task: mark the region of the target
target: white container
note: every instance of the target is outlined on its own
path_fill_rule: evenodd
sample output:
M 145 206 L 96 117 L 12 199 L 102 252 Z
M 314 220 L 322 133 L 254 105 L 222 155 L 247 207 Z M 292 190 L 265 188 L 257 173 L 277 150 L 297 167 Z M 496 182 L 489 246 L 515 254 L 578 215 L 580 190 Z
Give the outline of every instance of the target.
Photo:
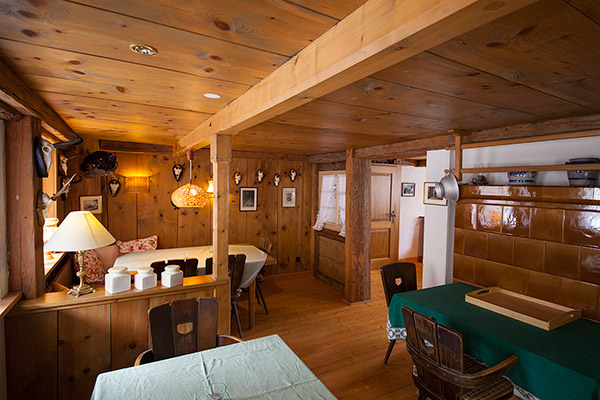
M 167 287 L 171 287 L 181 285 L 183 284 L 183 272 L 180 270 L 178 265 L 167 265 L 161 275 L 161 285 Z
M 140 290 L 144 290 L 156 287 L 157 285 L 157 275 L 153 271 L 153 267 L 142 267 L 137 269 L 137 273 L 134 279 L 134 285 L 136 289 Z
M 113 267 L 108 270 L 108 274 L 105 275 L 105 292 L 113 294 L 129 290 L 131 289 L 131 279 L 129 274 L 127 274 L 127 267 Z

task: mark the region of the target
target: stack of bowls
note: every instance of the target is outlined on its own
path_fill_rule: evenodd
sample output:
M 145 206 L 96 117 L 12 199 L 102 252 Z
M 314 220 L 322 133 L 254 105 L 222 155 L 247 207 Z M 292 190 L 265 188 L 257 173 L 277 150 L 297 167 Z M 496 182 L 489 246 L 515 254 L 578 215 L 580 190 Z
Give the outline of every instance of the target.
M 568 170 L 567 173 L 569 181 L 570 186 L 596 186 L 596 184 L 599 172 L 598 170 Z M 600 159 L 596 158 L 573 158 L 564 164 L 570 165 L 577 164 L 593 164 L 600 163 Z

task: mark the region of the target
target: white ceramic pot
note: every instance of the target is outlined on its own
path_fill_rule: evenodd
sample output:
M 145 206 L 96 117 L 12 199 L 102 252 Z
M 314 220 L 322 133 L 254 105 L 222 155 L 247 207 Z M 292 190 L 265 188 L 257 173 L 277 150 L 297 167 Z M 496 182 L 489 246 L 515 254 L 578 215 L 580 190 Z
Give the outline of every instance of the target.
M 153 272 L 153 268 L 149 267 L 145 267 L 141 268 L 138 268 L 137 273 L 134 279 L 134 285 L 136 289 L 140 290 L 144 290 L 152 288 L 157 286 L 157 275 Z
M 567 173 L 569 181 L 570 186 L 576 186 L 580 187 L 585 186 L 596 186 L 599 173 L 599 170 L 568 170 Z M 565 163 L 565 164 L 569 165 L 574 164 L 593 164 L 600 163 L 600 159 L 596 158 L 574 158 Z
M 519 171 L 517 172 L 508 172 L 507 174 L 509 181 L 509 185 L 535 185 L 535 180 L 537 173 L 536 171 Z

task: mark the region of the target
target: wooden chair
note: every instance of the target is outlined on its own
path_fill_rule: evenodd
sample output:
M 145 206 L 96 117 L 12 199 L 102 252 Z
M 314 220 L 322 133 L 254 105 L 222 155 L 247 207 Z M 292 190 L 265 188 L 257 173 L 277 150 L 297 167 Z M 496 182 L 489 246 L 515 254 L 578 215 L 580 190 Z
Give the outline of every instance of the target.
M 181 270 L 183 271 L 184 277 L 192 276 L 196 276 L 197 274 L 198 259 L 180 259 L 164 261 L 160 261 L 154 262 L 150 265 L 154 270 L 157 275 L 160 281 L 160 275 L 165 269 L 166 265 L 179 265 Z
M 394 294 L 410 291 L 417 290 L 416 271 L 416 267 L 414 263 L 400 262 L 388 264 L 380 268 L 380 272 L 382 280 L 387 306 L 389 307 L 392 298 Z M 390 339 L 388 348 L 383 363 L 386 365 L 397 339 Z
M 242 330 L 238 312 L 237 303 L 242 291 L 241 286 L 243 274 L 245 266 L 246 254 L 239 254 L 237 255 L 229 255 L 228 261 L 229 275 L 231 279 L 231 295 L 232 317 L 235 317 L 238 329 L 239 337 L 242 338 Z M 206 259 L 206 270 L 212 270 L 213 266 L 213 261 L 212 257 Z
M 148 311 L 152 342 L 152 349 L 146 350 L 137 357 L 134 365 L 139 365 L 172 357 L 212 348 L 231 343 L 243 341 L 230 335 L 217 335 L 218 319 L 218 301 L 214 298 L 192 298 L 176 300 L 154 307 Z
M 264 271 L 265 267 L 263 266 L 258 274 L 256 278 L 256 297 L 258 302 L 262 305 L 265 310 L 266 314 L 269 314 L 268 310 L 263 294 L 262 290 L 262 286 L 261 286 L 265 279 L 264 275 Z M 272 243 L 268 238 L 262 237 L 260 240 L 258 248 L 267 254 L 270 254 L 272 247 Z
M 437 324 L 433 318 L 429 318 L 406 307 L 402 307 L 402 313 L 407 333 L 407 349 L 413 360 L 415 367 L 413 371 L 413 380 L 419 391 L 419 400 L 424 400 L 428 398 L 434 400 L 489 400 L 510 399 L 513 394 L 513 384 L 503 377 L 518 361 L 518 357 L 513 355 L 494 366 L 489 368 L 475 359 L 464 354 L 462 336 L 457 332 L 447 327 Z

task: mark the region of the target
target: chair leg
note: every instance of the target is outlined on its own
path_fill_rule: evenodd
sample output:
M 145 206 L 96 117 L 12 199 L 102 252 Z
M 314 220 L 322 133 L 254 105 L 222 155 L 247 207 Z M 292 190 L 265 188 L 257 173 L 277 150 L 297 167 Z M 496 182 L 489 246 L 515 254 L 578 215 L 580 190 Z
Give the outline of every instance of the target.
M 235 317 L 238 329 L 240 339 L 241 338 L 243 338 L 241 326 L 238 312 L 237 303 L 238 302 L 234 301 L 232 303 L 233 313 L 232 313 Z
M 264 298 L 261 286 L 261 284 L 258 280 L 256 283 L 257 295 L 257 300 L 259 296 L 262 301 L 262 305 L 265 310 L 266 314 L 269 314 L 269 312 L 265 301 Z M 261 301 L 258 302 L 261 303 Z
M 393 348 L 395 344 L 396 340 L 390 340 L 390 341 L 385 357 L 383 364 L 386 365 L 391 354 Z

